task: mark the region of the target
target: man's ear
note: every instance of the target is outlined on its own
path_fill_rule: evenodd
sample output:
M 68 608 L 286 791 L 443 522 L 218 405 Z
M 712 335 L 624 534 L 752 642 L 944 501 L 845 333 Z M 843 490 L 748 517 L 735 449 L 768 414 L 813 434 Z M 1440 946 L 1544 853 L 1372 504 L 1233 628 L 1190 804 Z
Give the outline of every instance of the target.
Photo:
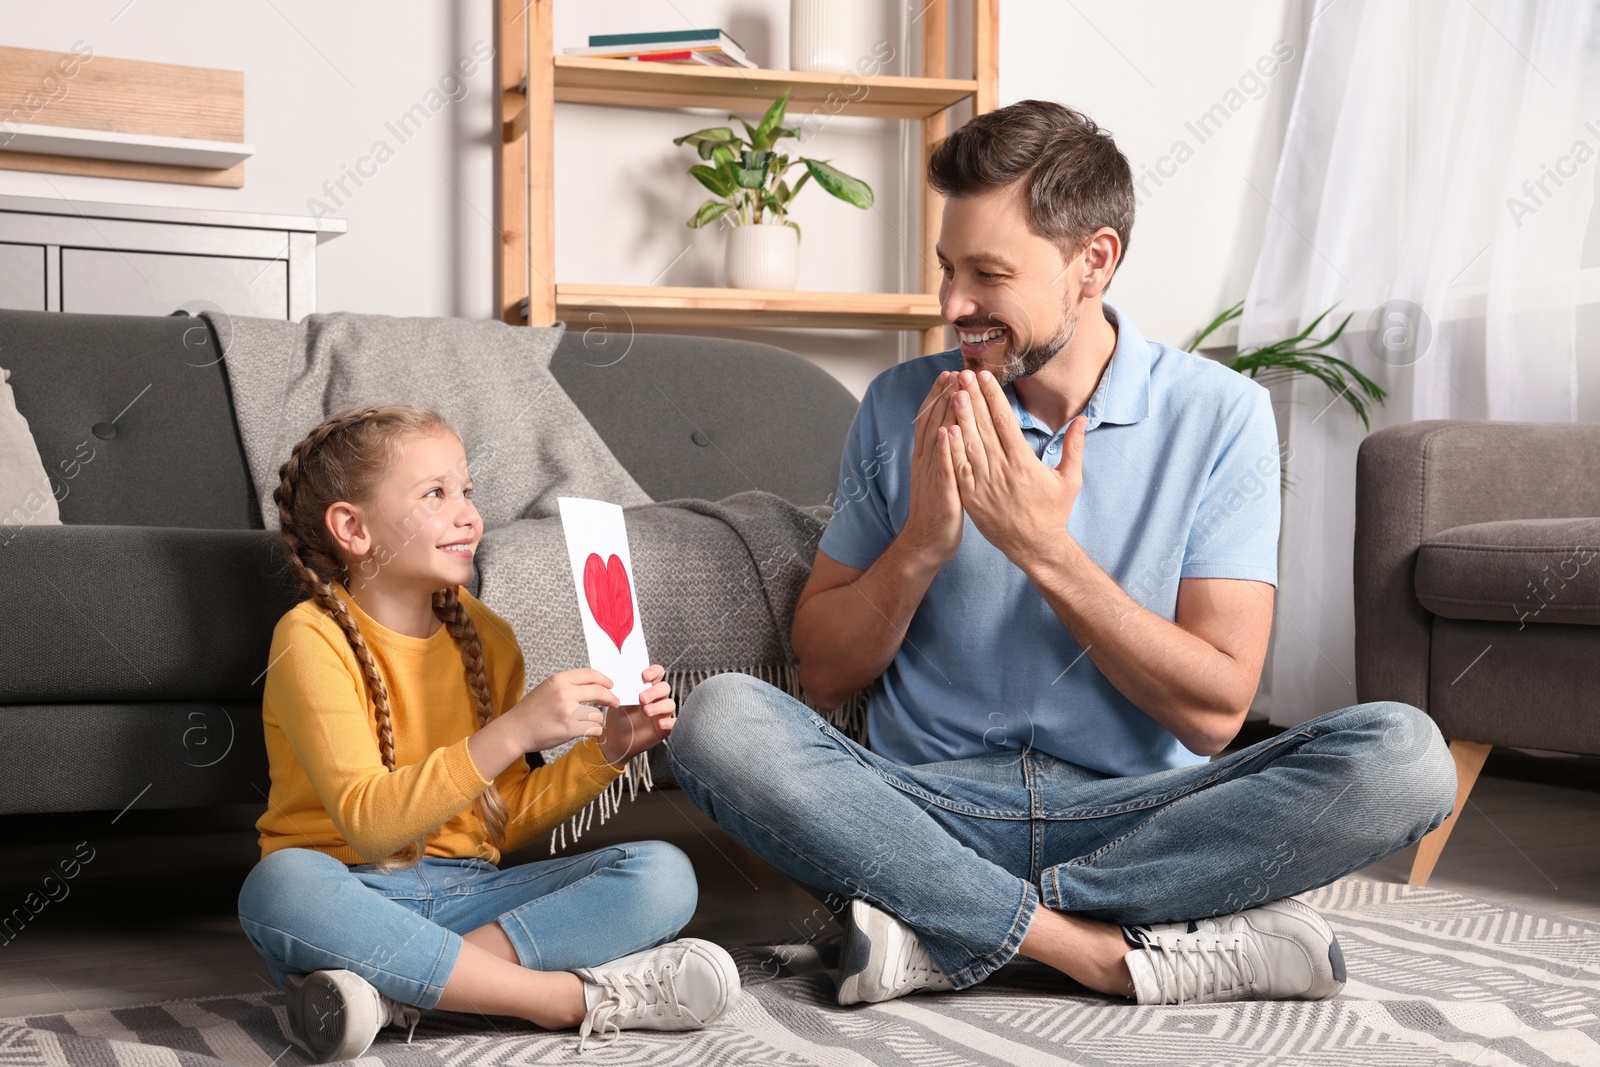
M 1101 296 L 1107 288 L 1121 257 L 1121 242 L 1115 230 L 1110 227 L 1102 227 L 1088 238 L 1084 251 L 1084 274 L 1080 296 L 1089 298 Z
M 325 514 L 325 523 L 335 542 L 351 556 L 358 558 L 364 557 L 373 548 L 373 539 L 364 514 L 359 506 L 343 501 L 338 501 L 329 506 Z

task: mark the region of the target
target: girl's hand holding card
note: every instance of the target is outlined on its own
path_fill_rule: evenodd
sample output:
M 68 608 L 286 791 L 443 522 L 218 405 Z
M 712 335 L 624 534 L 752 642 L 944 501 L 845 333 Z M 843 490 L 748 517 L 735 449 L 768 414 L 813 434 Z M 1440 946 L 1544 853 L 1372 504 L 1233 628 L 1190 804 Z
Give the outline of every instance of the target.
M 615 709 L 620 703 L 613 692 L 610 678 L 590 667 L 557 672 L 529 691 L 505 715 L 517 717 L 523 730 L 523 751 L 544 751 L 579 737 L 603 735 L 608 708 Z M 596 702 L 606 708 L 593 707 Z

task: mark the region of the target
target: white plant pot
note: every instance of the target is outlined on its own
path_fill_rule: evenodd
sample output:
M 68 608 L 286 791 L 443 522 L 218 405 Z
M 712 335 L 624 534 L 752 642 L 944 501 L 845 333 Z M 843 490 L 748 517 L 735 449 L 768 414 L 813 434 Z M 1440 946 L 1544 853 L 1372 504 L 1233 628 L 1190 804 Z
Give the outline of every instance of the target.
M 791 0 L 790 51 L 790 69 L 797 71 L 844 73 L 849 71 L 848 45 L 851 32 L 852 0 Z
M 781 224 L 734 225 L 728 236 L 725 263 L 728 285 L 735 288 L 785 290 L 794 290 L 798 276 L 798 235 L 792 227 Z

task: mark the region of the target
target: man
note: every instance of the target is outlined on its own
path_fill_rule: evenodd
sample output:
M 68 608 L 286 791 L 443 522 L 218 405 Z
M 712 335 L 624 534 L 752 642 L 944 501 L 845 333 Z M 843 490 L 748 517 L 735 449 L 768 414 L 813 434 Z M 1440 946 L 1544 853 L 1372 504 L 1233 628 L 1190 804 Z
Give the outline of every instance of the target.
M 1411 705 L 1382 701 L 1341 708 L 1214 761 L 1240 728 L 1258 686 L 1272 619 L 1279 517 L 1277 433 L 1267 390 L 1219 363 L 1145 339 L 1103 295 L 1127 248 L 1135 208 L 1130 168 L 1108 134 L 1073 109 L 1031 99 L 975 118 L 940 145 L 928 164 L 931 185 L 947 198 L 938 248 L 943 316 L 956 327 L 960 348 L 892 366 L 869 385 L 844 450 L 838 498 L 792 624 L 803 689 L 826 710 L 870 684 L 869 752 L 794 698 L 743 674 L 713 676 L 690 693 L 668 751 L 686 793 L 747 847 L 812 890 L 848 900 L 840 1004 L 975 985 L 1018 954 L 1054 967 L 1092 989 L 1152 1003 L 1334 996 L 1346 980 L 1341 950 L 1325 920 L 1294 897 L 1411 845 L 1450 815 L 1456 786 L 1453 762 L 1432 720 Z

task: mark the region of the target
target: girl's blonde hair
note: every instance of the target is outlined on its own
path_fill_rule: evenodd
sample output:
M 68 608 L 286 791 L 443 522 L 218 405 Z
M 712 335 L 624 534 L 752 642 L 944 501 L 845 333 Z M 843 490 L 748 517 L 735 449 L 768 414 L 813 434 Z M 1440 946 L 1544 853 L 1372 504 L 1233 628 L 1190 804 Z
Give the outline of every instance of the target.
M 369 503 L 406 440 L 441 433 L 459 434 L 435 411 L 402 404 L 355 407 L 328 417 L 295 446 L 280 470 L 280 481 L 273 494 L 278 507 L 281 537 L 288 550 L 288 563 L 306 594 L 341 626 L 360 664 L 366 687 L 374 705 L 380 754 L 390 772 L 396 769 L 388 691 L 356 620 L 330 584 L 335 578 L 349 587 L 349 569 L 337 551 L 324 517 L 334 502 Z M 479 635 L 453 585 L 432 594 L 432 609 L 455 641 L 464 662 L 466 681 L 476 707 L 479 728 L 491 722 L 494 712 Z M 492 843 L 503 851 L 508 812 L 496 786 L 492 782 L 474 802 Z M 375 864 L 383 871 L 412 868 L 424 857 L 427 840 L 426 834 Z

